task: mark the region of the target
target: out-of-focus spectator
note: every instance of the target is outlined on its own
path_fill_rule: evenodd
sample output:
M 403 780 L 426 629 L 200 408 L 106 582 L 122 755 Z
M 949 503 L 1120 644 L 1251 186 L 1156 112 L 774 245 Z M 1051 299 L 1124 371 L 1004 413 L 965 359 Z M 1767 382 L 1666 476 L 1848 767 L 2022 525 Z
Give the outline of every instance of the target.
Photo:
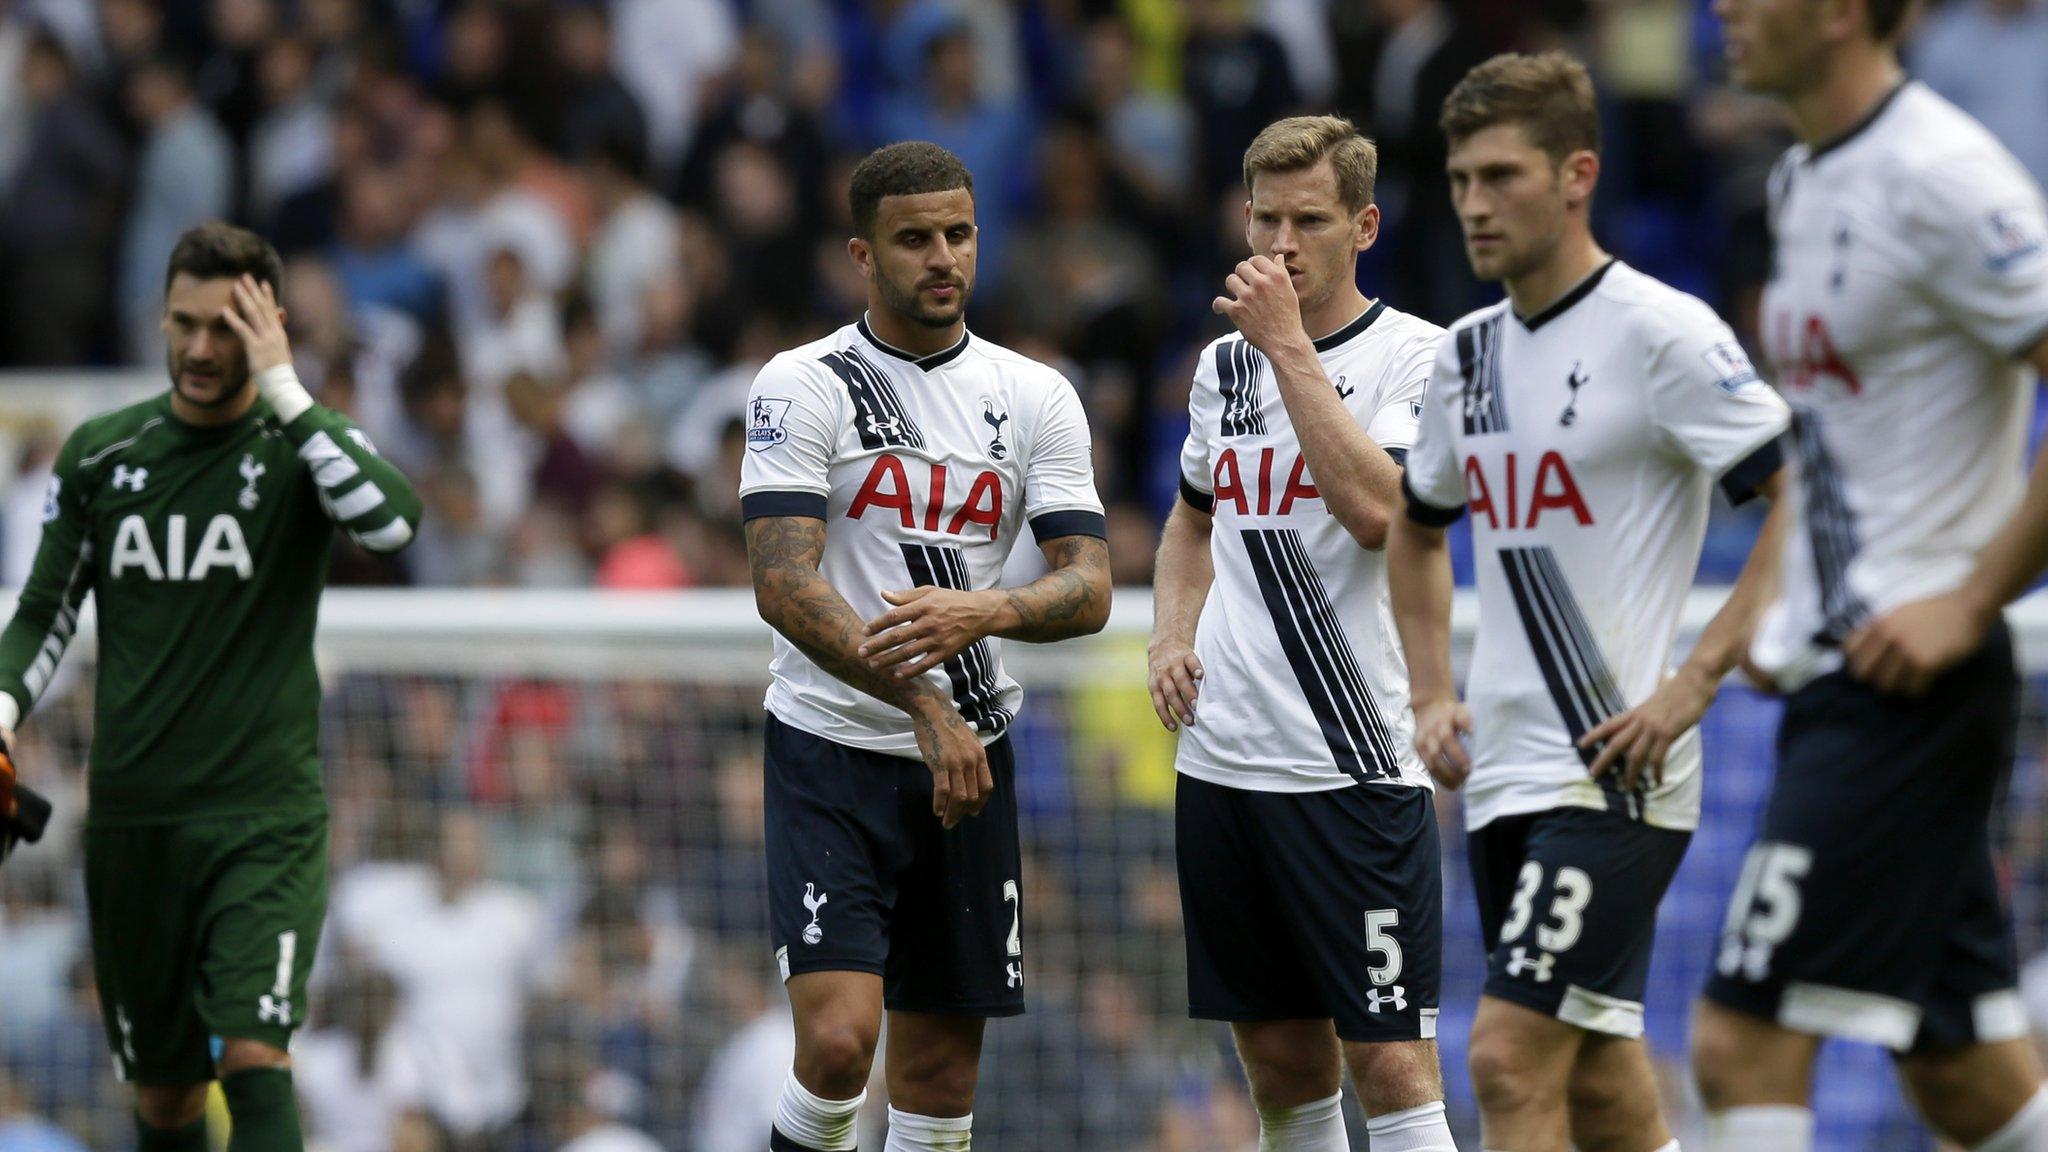
M 395 1026 L 399 992 L 391 977 L 366 965 L 352 949 L 342 949 L 337 976 L 316 996 L 314 1025 L 293 1044 L 294 1080 L 306 1110 L 308 1132 L 337 1152 L 385 1152 L 391 1145 L 400 1115 L 426 1103 L 426 1089 L 413 1035 Z
M 638 139 L 608 135 L 594 142 L 586 152 L 583 167 L 600 221 L 591 245 L 584 279 L 609 356 L 616 362 L 626 362 L 640 346 L 642 334 L 642 301 L 649 288 L 663 276 L 673 275 L 682 258 L 681 233 L 673 208 L 644 185 L 644 151 Z
M 518 249 L 508 246 L 493 251 L 485 264 L 487 310 L 480 322 L 463 334 L 460 348 L 464 372 L 472 387 L 472 411 L 501 408 L 504 384 L 509 377 L 520 372 L 551 376 L 561 371 L 565 358 L 558 314 L 552 295 L 535 283 Z M 502 434 L 502 423 L 493 413 L 491 433 Z
M 601 3 L 576 3 L 554 12 L 554 30 L 562 71 L 562 122 L 558 153 L 571 159 L 583 159 L 602 146 L 623 147 L 644 155 L 647 137 L 646 119 L 636 97 L 615 74 L 611 65 L 612 33 L 608 15 Z
M 1137 70 L 1136 43 L 1126 20 L 1108 15 L 1093 22 L 1088 28 L 1085 45 L 1085 64 L 1076 101 L 1096 118 L 1113 163 L 1144 194 L 1149 206 L 1173 207 L 1183 196 L 1194 169 L 1195 126 L 1189 108 L 1178 96 L 1143 87 Z
M 134 363 L 154 366 L 162 360 L 163 271 L 179 236 L 195 225 L 228 215 L 232 207 L 235 168 L 232 145 L 222 127 L 193 97 L 190 80 L 183 66 L 167 57 L 140 63 L 128 79 L 129 110 L 144 132 L 135 187 L 122 245 L 119 296 L 125 354 Z
M 1198 187 L 1207 199 L 1241 183 L 1242 153 L 1263 126 L 1293 110 L 1300 97 L 1283 48 L 1270 33 L 1250 23 L 1245 0 L 1191 0 L 1185 5 L 1188 32 L 1184 47 L 1183 82 L 1199 128 Z
M 0 360 L 24 364 L 73 365 L 84 363 L 101 334 L 109 275 L 109 242 L 117 230 L 116 201 L 126 167 L 125 150 L 112 127 L 80 87 L 71 58 L 54 36 L 41 32 L 32 38 L 22 55 L 20 73 L 29 122 L 26 144 L 0 205 L 0 337 L 6 341 Z
M 738 26 L 728 0 L 618 0 L 612 11 L 614 65 L 621 80 L 636 94 L 647 117 L 650 164 L 657 173 L 671 173 L 683 158 L 692 138 L 707 90 L 730 68 L 738 49 Z
M 513 1121 L 526 1101 L 527 1087 L 521 1064 L 523 1005 L 546 959 L 540 908 L 530 895 L 489 877 L 490 842 L 485 821 L 472 810 L 449 807 L 440 816 L 435 865 L 366 864 L 337 881 L 330 912 L 339 936 L 395 981 L 400 992 L 396 1027 L 405 1031 L 418 1059 L 426 1104 L 436 1118 L 457 1134 L 473 1135 L 497 1132 Z
M 283 35 L 266 42 L 259 56 L 258 81 L 263 109 L 251 130 L 249 146 L 249 212 L 267 231 L 280 207 L 290 198 L 323 185 L 334 169 L 333 114 L 325 93 L 315 85 L 316 54 L 312 43 L 300 35 Z
M 813 109 L 805 105 L 790 71 L 795 62 L 781 35 L 758 26 L 745 34 L 728 89 L 706 114 L 675 184 L 679 201 L 700 211 L 711 208 L 717 158 L 730 145 L 744 140 L 769 150 L 788 171 L 811 213 L 829 209 L 829 183 L 825 177 L 831 160 L 830 142 Z
M 1983 123 L 2027 167 L 2037 182 L 2048 183 L 2048 131 L 2043 131 L 2040 110 L 2048 106 L 2048 69 L 2041 65 L 2048 48 L 2048 5 L 2039 0 L 1954 0 L 1929 12 L 1910 56 L 1914 74 Z
M 22 78 L 22 67 L 32 35 L 32 27 L 21 11 L 21 0 L 0 0 L 0 189 L 11 186 L 17 166 L 27 143 L 29 124 L 29 107 Z M 141 3 L 141 0 L 109 0 L 113 3 Z
M 1464 257 L 1461 231 L 1451 207 L 1443 173 L 1447 150 L 1437 120 L 1444 99 L 1468 70 L 1487 54 L 1464 28 L 1454 7 L 1443 0 L 1353 0 L 1331 6 L 1331 31 L 1340 63 L 1336 106 L 1376 142 L 1379 163 L 1375 198 L 1382 208 L 1381 254 L 1371 265 L 1400 306 L 1447 320 L 1470 308 L 1475 286 Z
M 0 1152 L 86 1152 L 86 1146 L 35 1112 L 25 1094 L 12 1080 L 0 1073 Z
M 881 141 L 917 139 L 935 142 L 956 153 L 974 176 L 979 277 L 990 284 L 999 281 L 1012 224 L 1023 205 L 1031 185 L 1031 124 L 1028 108 L 1019 100 L 985 95 L 979 80 L 974 25 L 962 19 L 943 23 L 924 41 L 922 83 L 889 101 L 881 123 Z
M 342 188 L 338 241 L 328 256 L 354 307 L 386 306 L 401 312 L 424 324 L 431 323 L 441 310 L 441 280 L 407 242 L 409 209 L 404 182 L 397 169 L 377 167 L 350 173 Z
M 584 1079 L 572 1105 L 552 1125 L 564 1140 L 557 1152 L 663 1152 L 662 1146 L 651 1137 L 623 1122 L 622 1118 L 641 1089 L 621 1073 L 608 1069 L 593 1073 Z
M 259 74 L 261 50 L 279 31 L 280 13 L 274 0 L 208 0 L 204 8 L 206 15 L 206 41 L 211 50 L 201 58 L 196 79 L 197 91 L 238 143 L 246 143 L 263 106 Z

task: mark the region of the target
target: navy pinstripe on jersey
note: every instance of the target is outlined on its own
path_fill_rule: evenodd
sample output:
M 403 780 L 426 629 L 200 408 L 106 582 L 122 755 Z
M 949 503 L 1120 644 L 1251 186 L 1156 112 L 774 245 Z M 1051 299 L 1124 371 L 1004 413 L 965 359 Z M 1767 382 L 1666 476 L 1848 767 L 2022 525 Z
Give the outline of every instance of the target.
M 1508 422 L 1504 399 L 1501 392 L 1500 347 L 1503 316 L 1497 315 L 1456 331 L 1455 335 L 1459 369 L 1465 383 L 1463 413 L 1464 433 L 1474 435 L 1508 431 Z
M 986 641 L 977 641 L 943 664 L 953 689 L 954 698 L 963 718 L 980 733 L 1001 733 L 1015 717 L 999 704 L 1001 689 Z M 969 590 L 970 584 L 964 558 L 956 548 L 908 543 L 900 545 L 913 583 L 957 590 Z
M 1401 770 L 1393 738 L 1361 672 L 1352 647 L 1295 529 L 1244 529 L 1241 534 L 1253 570 L 1287 659 L 1339 768 L 1358 781 L 1400 779 Z
M 1220 393 L 1222 398 L 1221 433 L 1226 437 L 1264 434 L 1267 430 L 1259 387 L 1259 378 L 1266 365 L 1265 358 L 1242 339 L 1231 339 L 1218 344 L 1214 353 Z
M 888 447 L 924 448 L 925 441 L 888 379 L 863 357 L 857 348 L 847 347 L 820 358 L 843 382 L 854 404 L 856 427 L 864 449 L 872 450 Z
M 1860 548 L 1855 516 L 1848 506 L 1838 468 L 1822 436 L 1819 414 L 1809 405 L 1794 405 L 1793 431 L 1800 459 L 1808 533 L 1820 589 L 1824 623 L 1814 640 L 1836 646 L 1868 615 L 1868 608 L 1848 583 L 1849 568 Z

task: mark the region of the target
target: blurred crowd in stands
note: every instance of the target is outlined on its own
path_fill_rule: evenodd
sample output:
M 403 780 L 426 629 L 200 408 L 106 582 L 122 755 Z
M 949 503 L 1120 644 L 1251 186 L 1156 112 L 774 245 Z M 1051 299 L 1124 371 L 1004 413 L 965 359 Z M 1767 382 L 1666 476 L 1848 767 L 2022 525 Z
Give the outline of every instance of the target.
M 1763 172 L 1786 139 L 1771 108 L 1721 87 L 1714 21 L 1698 0 L 0 0 L 0 367 L 156 365 L 163 265 L 176 235 L 195 222 L 222 216 L 262 229 L 288 258 L 284 297 L 301 374 L 327 402 L 350 409 L 421 484 L 430 508 L 423 539 L 397 568 L 346 564 L 342 581 L 632 587 L 733 585 L 746 575 L 733 512 L 739 412 L 750 375 L 768 355 L 851 320 L 863 288 L 844 251 L 846 174 L 865 149 L 899 138 L 931 138 L 959 152 L 976 176 L 983 241 L 973 325 L 981 334 L 1061 365 L 1084 393 L 1099 448 L 1099 478 L 1123 537 L 1120 578 L 1143 581 L 1151 529 L 1170 500 L 1191 354 L 1218 330 L 1206 307 L 1221 273 L 1244 252 L 1238 160 L 1256 129 L 1287 112 L 1336 109 L 1378 140 L 1384 233 L 1362 272 L 1368 293 L 1443 323 L 1488 297 L 1468 276 L 1442 182 L 1436 107 L 1465 68 L 1497 49 L 1567 46 L 1595 66 L 1608 126 L 1598 225 L 1609 246 L 1642 268 L 1715 301 L 1742 327 L 1769 261 L 1762 221 Z M 2027 0 L 1956 0 L 1927 16 L 1913 56 L 1922 75 L 1999 130 L 2037 173 L 2047 173 L 2048 15 Z M 1739 543 L 1709 552 L 1708 567 L 1740 561 Z

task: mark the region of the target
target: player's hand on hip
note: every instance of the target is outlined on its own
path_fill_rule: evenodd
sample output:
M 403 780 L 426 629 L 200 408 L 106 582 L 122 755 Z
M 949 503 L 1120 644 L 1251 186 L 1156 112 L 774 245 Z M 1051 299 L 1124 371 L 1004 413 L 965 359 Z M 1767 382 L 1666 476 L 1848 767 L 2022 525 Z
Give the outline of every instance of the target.
M 1595 780 L 1618 768 L 1621 775 L 1620 786 L 1627 792 L 1662 784 L 1664 762 L 1673 743 L 1697 725 L 1714 699 L 1718 687 L 1688 665 L 1665 679 L 1651 696 L 1635 707 L 1610 717 L 1584 734 L 1578 742 L 1579 749 L 1598 749 L 1588 771 Z
M 974 730 L 949 703 L 932 703 L 914 716 L 920 752 L 933 777 L 933 812 L 949 830 L 968 817 L 979 814 L 995 788 L 985 749 Z
M 1212 310 L 1228 318 L 1254 347 L 1269 354 L 1290 337 L 1306 340 L 1301 320 L 1297 295 L 1285 265 L 1260 254 L 1239 263 L 1225 281 L 1225 293 L 1212 300 Z
M 1444 786 L 1454 790 L 1460 788 L 1469 776 L 1472 766 L 1462 738 L 1472 730 L 1471 712 L 1464 703 L 1453 697 L 1416 704 L 1414 747 L 1434 779 Z
M 1997 613 L 1984 613 L 1962 590 L 1903 604 L 1855 629 L 1841 647 L 1850 675 L 1883 693 L 1914 696 L 1924 693 L 1935 678 L 1970 654 L 1982 641 Z
M 291 362 L 290 348 L 283 324 L 283 316 L 270 285 L 258 282 L 252 275 L 243 274 L 235 283 L 229 308 L 224 312 L 224 318 L 242 342 L 249 370 L 253 374 Z
M 1177 640 L 1162 642 L 1156 641 L 1148 647 L 1148 683 L 1155 712 L 1167 731 L 1177 731 L 1181 725 L 1192 726 L 1196 723 L 1195 705 L 1204 671 L 1200 660 L 1186 643 Z
M 926 585 L 904 591 L 882 591 L 883 598 L 894 607 L 869 622 L 857 655 L 873 670 L 906 679 L 927 673 L 989 634 L 993 612 L 987 593 L 955 590 Z

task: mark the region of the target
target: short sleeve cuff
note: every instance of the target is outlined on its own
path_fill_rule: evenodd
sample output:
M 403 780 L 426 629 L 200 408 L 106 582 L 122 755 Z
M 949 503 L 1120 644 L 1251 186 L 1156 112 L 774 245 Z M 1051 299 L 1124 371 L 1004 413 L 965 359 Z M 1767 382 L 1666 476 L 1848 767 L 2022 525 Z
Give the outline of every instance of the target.
M 1181 477 L 1179 490 L 1181 499 L 1196 510 L 1208 514 L 1213 514 L 1215 502 L 1213 493 L 1204 492 L 1198 489 L 1184 477 Z
M 823 520 L 827 518 L 828 500 L 823 494 L 797 490 L 765 490 L 741 495 L 741 506 L 744 521 L 769 517 L 803 517 Z
M 1387 447 L 1383 449 L 1396 465 L 1405 469 L 1409 450 L 1405 447 Z
M 1721 488 L 1731 505 L 1739 506 L 1753 498 L 1762 484 L 1784 465 L 1782 436 L 1774 436 L 1724 473 L 1720 481 Z
M 1412 487 L 1408 474 L 1404 468 L 1401 485 L 1405 500 L 1406 514 L 1411 521 L 1433 528 L 1444 528 L 1454 523 L 1464 515 L 1465 509 L 1463 504 L 1448 509 L 1432 504 L 1418 495 Z
M 1029 523 L 1034 537 L 1041 545 L 1048 541 L 1070 536 L 1090 536 L 1106 540 L 1106 518 L 1103 513 L 1091 510 L 1078 509 L 1047 512 L 1032 518 Z

